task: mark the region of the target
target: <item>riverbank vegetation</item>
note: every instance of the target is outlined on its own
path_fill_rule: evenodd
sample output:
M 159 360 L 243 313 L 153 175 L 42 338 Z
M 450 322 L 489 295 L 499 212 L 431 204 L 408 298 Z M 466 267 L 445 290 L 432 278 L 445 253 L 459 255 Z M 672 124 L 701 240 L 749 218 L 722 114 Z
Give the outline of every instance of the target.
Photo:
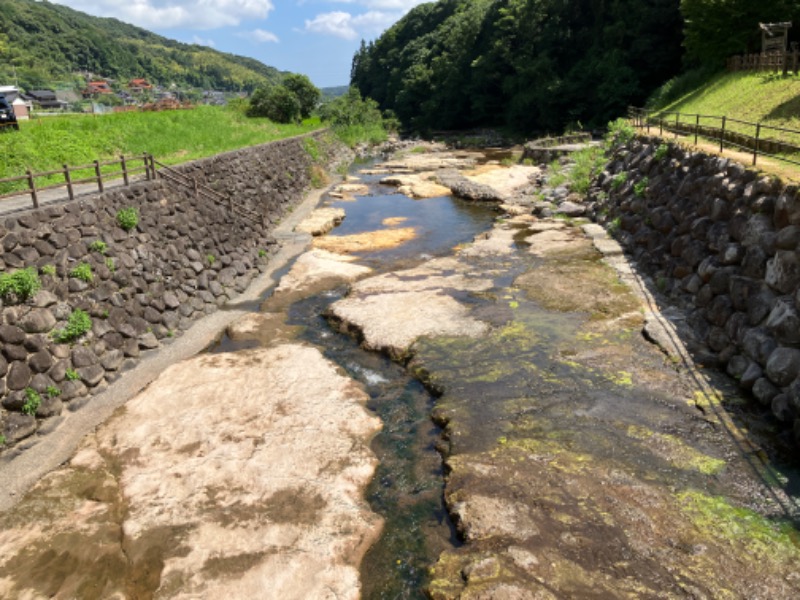
M 313 131 L 323 126 L 318 118 L 308 118 L 301 123 L 278 124 L 265 118 L 249 118 L 245 116 L 246 103 L 240 102 L 224 107 L 199 106 L 195 109 L 158 112 L 129 112 L 98 116 L 82 115 L 55 117 L 20 123 L 20 132 L 0 133 L 0 146 L 3 156 L 0 166 L 0 178 L 23 175 L 28 167 L 37 172 L 61 168 L 63 164 L 80 165 L 91 163 L 95 159 L 103 160 L 145 153 L 153 154 L 161 163 L 174 164 Z

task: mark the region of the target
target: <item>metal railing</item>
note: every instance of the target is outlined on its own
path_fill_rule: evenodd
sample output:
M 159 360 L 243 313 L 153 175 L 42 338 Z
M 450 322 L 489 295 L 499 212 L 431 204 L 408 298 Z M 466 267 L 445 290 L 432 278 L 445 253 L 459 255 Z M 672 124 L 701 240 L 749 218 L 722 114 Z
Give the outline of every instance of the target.
M 650 133 L 652 129 L 658 129 L 659 135 L 663 135 L 665 131 L 678 135 L 693 136 L 695 145 L 702 138 L 719 143 L 720 153 L 727 147 L 733 147 L 752 154 L 752 164 L 756 166 L 758 156 L 765 156 L 800 166 L 800 130 L 780 127 L 741 120 L 725 116 L 704 115 L 673 112 L 650 111 L 640 108 L 630 107 L 628 116 L 634 126 Z
M 147 180 L 155 179 L 155 172 L 149 159 L 149 155 L 145 153 L 140 156 L 128 157 L 120 156 L 119 160 L 101 161 L 95 160 L 90 165 L 70 166 L 65 163 L 61 169 L 39 172 L 34 172 L 29 168 L 25 175 L 0 179 L 0 190 L 3 183 L 13 185 L 20 182 L 26 182 L 24 187 L 0 195 L 0 200 L 12 197 L 30 194 L 34 209 L 39 207 L 39 193 L 48 190 L 66 187 L 67 193 L 70 200 L 75 199 L 75 185 L 91 183 L 96 185 L 98 192 L 102 193 L 108 180 L 122 178 L 126 186 L 130 184 L 130 176 L 139 173 L 145 173 Z M 43 185 L 39 184 L 36 180 L 46 179 L 51 182 L 57 177 L 60 181 Z M 141 166 L 131 166 L 140 162 Z M 106 167 L 119 167 L 110 170 Z

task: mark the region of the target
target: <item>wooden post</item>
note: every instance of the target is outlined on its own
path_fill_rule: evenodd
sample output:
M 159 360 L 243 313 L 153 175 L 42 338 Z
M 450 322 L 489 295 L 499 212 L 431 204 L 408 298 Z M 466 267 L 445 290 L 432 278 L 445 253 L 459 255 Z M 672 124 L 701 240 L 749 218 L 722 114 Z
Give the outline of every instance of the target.
M 151 175 L 152 175 L 152 179 L 157 179 L 157 173 L 154 158 L 152 154 L 148 155 L 149 160 Z
M 675 125 L 675 137 L 677 140 L 678 135 L 679 123 L 680 112 L 676 112 Z
M 720 132 L 720 153 L 722 153 L 724 148 L 724 139 L 726 122 L 726 118 L 724 115 L 722 118 L 722 126 Z
M 147 180 L 151 180 L 150 164 L 149 163 L 148 155 L 147 153 L 143 153 L 142 157 L 144 168 L 145 166 L 145 175 Z
M 698 136 L 700 120 L 700 116 L 698 113 L 696 116 L 695 133 L 694 140 L 694 144 L 697 145 L 698 141 Z
M 65 180 L 67 185 L 67 189 L 70 201 L 74 200 L 74 191 L 72 182 L 71 175 L 68 165 L 63 164 Z
M 649 136 L 650 130 L 650 115 L 649 111 L 646 110 L 645 113 L 645 117 L 647 128 L 647 132 Z
M 32 170 L 28 167 L 27 172 L 28 182 L 33 204 L 34 208 L 39 208 L 38 197 L 35 185 L 34 176 Z
M 129 185 L 129 179 L 126 164 L 125 156 L 121 154 L 120 158 L 121 162 L 121 167 L 123 175 L 124 185 L 127 186 Z
M 94 160 L 96 177 L 98 186 L 99 193 L 103 193 L 104 189 L 103 186 L 101 170 L 100 165 L 98 160 Z
M 755 139 L 753 158 L 753 163 L 754 167 L 756 164 L 759 148 L 759 143 L 761 127 L 761 123 L 757 124 Z

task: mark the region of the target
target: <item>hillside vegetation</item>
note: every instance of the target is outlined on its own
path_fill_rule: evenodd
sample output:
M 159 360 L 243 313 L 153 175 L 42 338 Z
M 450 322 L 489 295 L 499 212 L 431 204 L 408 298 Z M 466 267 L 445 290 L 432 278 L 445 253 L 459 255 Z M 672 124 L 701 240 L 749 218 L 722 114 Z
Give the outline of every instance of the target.
M 320 127 L 319 119 L 309 119 L 300 124 L 277 124 L 265 119 L 247 118 L 240 109 L 203 106 L 191 110 L 156 112 L 128 112 L 95 117 L 91 115 L 57 117 L 21 123 L 21 131 L 0 133 L 3 159 L 0 163 L 0 178 L 22 175 L 28 167 L 37 172 L 61 168 L 63 164 L 84 165 L 96 159 L 116 158 L 121 154 L 130 155 L 152 153 L 158 161 L 173 164 L 312 131 Z M 7 187 L 0 191 L 10 191 Z
M 601 127 L 614 118 L 624 115 L 629 105 L 642 106 L 653 91 L 684 69 L 703 69 L 704 74 L 720 71 L 728 55 L 761 49 L 759 22 L 800 20 L 800 3 L 795 0 L 647 0 L 442 0 L 416 7 L 374 42 L 362 46 L 353 59 L 352 82 L 362 94 L 376 99 L 383 110 L 393 109 L 406 127 L 419 131 L 503 125 L 521 133 L 558 132 L 570 127 Z M 791 39 L 799 38 L 796 26 Z
M 74 81 L 73 72 L 84 71 L 122 80 L 141 77 L 164 86 L 174 83 L 180 87 L 195 87 L 228 91 L 251 91 L 260 85 L 280 80 L 281 72 L 254 59 L 223 53 L 206 47 L 180 43 L 114 19 L 93 17 L 60 5 L 34 0 L 0 0 L 0 84 L 14 83 L 14 69 L 22 89 L 35 89 L 49 86 L 59 80 L 68 85 Z

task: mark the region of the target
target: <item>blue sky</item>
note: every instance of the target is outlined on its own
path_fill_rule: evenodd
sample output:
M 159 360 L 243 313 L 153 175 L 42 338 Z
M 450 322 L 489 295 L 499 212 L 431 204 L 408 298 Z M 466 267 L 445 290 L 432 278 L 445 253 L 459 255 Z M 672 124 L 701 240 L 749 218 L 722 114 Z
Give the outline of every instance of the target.
M 222 51 L 252 57 L 278 69 L 307 74 L 319 88 L 348 84 L 352 58 L 362 39 L 371 41 L 413 7 L 429 0 L 51 0 L 95 16 L 112 17 L 182 42 L 202 44 Z

